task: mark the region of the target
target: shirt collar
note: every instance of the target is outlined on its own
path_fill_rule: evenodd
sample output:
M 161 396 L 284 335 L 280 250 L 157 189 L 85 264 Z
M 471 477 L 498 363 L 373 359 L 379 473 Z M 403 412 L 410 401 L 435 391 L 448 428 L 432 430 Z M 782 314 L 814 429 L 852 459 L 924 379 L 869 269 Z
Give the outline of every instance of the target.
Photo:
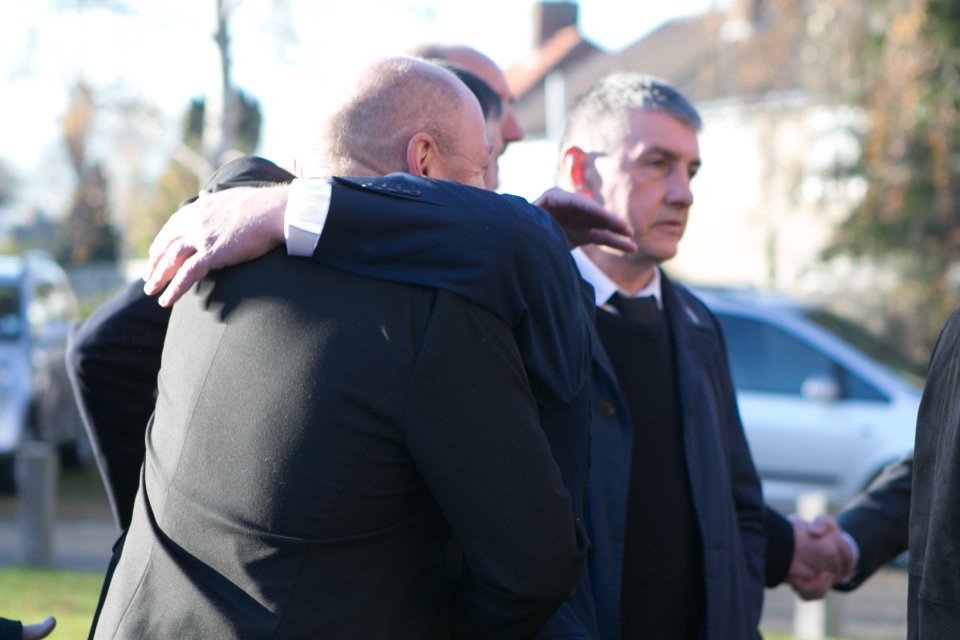
M 618 291 L 618 287 L 615 282 L 606 275 L 579 247 L 571 252 L 583 279 L 592 285 L 594 289 L 596 306 L 602 306 L 606 304 L 612 295 Z M 633 296 L 628 295 L 621 291 L 621 295 L 627 297 L 636 297 L 653 296 L 657 302 L 658 308 L 663 309 L 662 298 L 661 276 L 659 267 L 655 267 L 651 281 Z

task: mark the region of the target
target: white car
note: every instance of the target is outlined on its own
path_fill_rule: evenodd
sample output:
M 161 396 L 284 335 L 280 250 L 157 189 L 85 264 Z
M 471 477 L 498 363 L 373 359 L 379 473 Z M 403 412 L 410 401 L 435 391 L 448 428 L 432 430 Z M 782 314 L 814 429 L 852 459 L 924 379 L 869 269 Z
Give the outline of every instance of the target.
M 790 512 L 804 493 L 821 492 L 831 506 L 838 507 L 865 487 L 884 466 L 912 449 L 923 377 L 894 350 L 853 324 L 816 307 L 804 305 L 778 295 L 749 291 L 693 288 L 719 319 L 725 335 L 741 416 L 758 472 L 762 478 L 765 500 Z
M 0 255 L 0 491 L 14 488 L 14 456 L 22 443 L 31 440 L 41 440 L 57 445 L 63 462 L 68 465 L 81 464 L 89 455 L 89 448 L 70 387 L 64 360 L 66 343 L 70 327 L 77 317 L 77 304 L 66 275 L 53 259 L 41 252 L 29 252 L 23 255 Z

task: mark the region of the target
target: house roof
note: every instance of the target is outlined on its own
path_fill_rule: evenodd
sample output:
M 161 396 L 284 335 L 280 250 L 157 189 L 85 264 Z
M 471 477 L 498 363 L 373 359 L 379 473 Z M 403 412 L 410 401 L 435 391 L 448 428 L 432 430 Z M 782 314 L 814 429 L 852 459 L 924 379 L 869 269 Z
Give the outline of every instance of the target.
M 553 70 L 563 70 L 567 106 L 604 75 L 618 71 L 645 73 L 664 78 L 695 102 L 734 97 L 754 97 L 811 85 L 800 56 L 799 38 L 786 37 L 790 30 L 766 28 L 754 29 L 742 22 L 732 22 L 727 13 L 712 11 L 704 14 L 670 21 L 617 53 L 605 53 L 595 48 L 592 55 L 572 59 L 567 54 L 579 39 L 574 27 L 569 27 L 536 50 L 525 60 L 510 67 L 507 72 L 507 79 L 517 99 L 514 108 L 524 127 L 532 133 L 544 131 L 544 78 Z
M 509 87 L 515 96 L 525 95 L 536 85 L 542 81 L 549 72 L 584 59 L 590 53 L 601 52 L 599 48 L 583 38 L 576 26 L 571 25 L 560 29 L 544 43 L 521 61 L 510 66 L 504 71 Z

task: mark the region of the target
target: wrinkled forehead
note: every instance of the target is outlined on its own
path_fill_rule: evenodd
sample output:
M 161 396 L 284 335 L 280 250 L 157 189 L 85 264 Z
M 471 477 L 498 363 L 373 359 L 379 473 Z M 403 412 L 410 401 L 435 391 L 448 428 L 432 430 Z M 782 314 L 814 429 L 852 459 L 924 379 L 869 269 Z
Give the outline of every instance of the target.
M 629 148 L 662 148 L 690 161 L 699 160 L 699 150 L 698 133 L 695 128 L 676 115 L 663 110 L 635 109 L 629 113 L 620 131 L 623 132 L 617 145 Z

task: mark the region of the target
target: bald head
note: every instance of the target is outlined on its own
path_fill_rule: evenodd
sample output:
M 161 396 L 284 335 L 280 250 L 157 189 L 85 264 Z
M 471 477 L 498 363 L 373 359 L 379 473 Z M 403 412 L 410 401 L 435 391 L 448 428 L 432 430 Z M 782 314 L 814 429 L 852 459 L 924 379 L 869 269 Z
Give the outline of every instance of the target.
M 487 152 L 483 117 L 477 100 L 461 81 L 448 71 L 430 63 L 410 57 L 391 57 L 378 60 L 362 73 L 347 98 L 326 122 L 316 147 L 300 160 L 303 175 L 379 175 L 400 171 L 456 180 L 446 175 L 429 175 L 429 170 L 414 165 L 424 159 L 416 154 L 433 153 L 432 159 L 440 161 Z
M 495 156 L 500 155 L 509 143 L 521 140 L 524 136 L 524 131 L 511 107 L 514 98 L 502 71 L 490 58 L 473 48 L 460 45 L 425 44 L 415 48 L 409 53 L 422 58 L 439 60 L 474 74 L 488 84 L 497 94 L 503 102 L 502 116 L 497 131 L 491 133 Z
M 513 99 L 512 94 L 508 86 L 504 75 L 495 62 L 482 53 L 470 47 L 459 45 L 447 45 L 427 44 L 416 47 L 409 54 L 424 59 L 442 61 L 450 65 L 467 71 L 479 77 L 491 87 L 504 101 L 508 105 Z

